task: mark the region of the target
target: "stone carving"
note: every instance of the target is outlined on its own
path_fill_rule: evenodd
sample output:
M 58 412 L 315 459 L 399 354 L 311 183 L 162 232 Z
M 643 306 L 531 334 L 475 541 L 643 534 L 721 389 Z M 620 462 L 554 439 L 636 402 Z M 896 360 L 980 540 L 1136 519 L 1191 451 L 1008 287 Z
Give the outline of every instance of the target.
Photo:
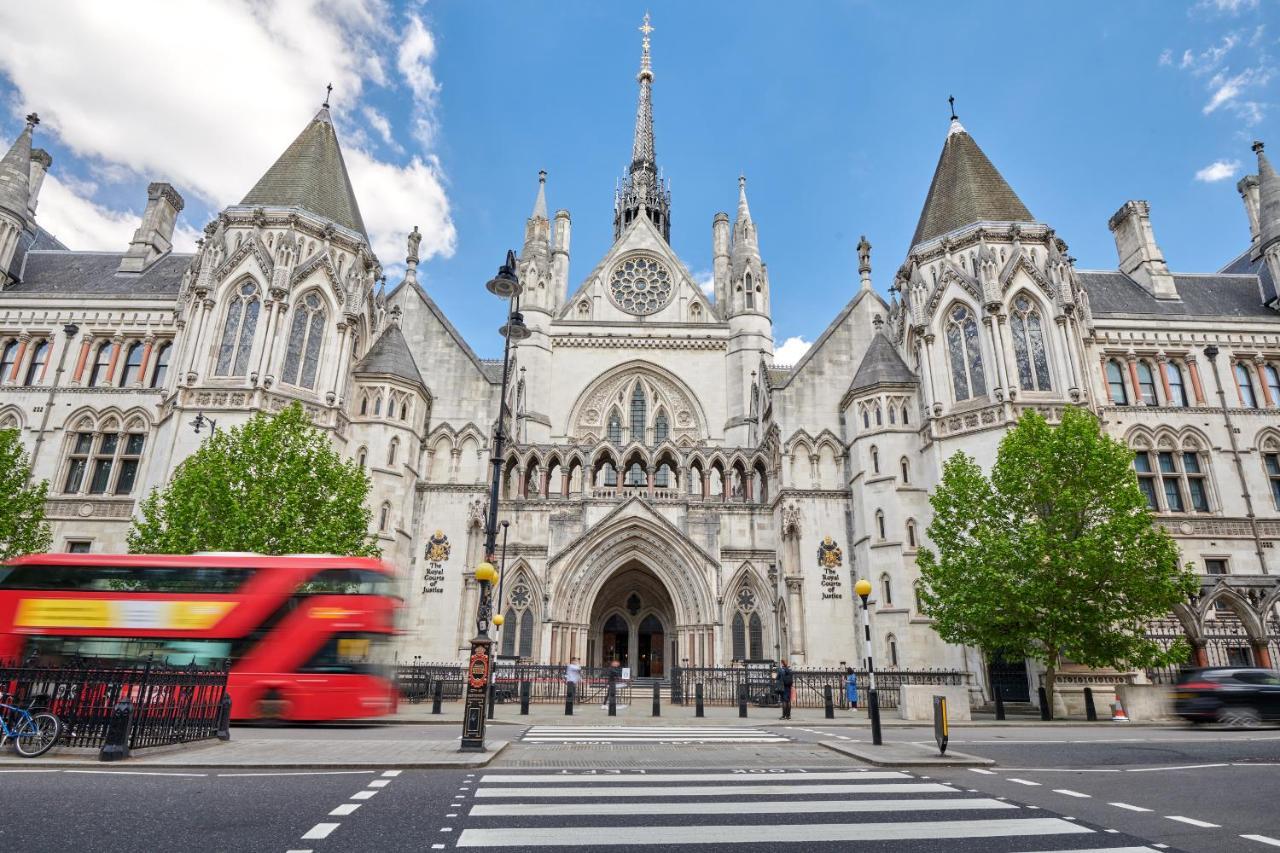
M 422 590 L 423 594 L 443 593 L 444 571 L 443 565 L 449 558 L 451 551 L 451 546 L 447 537 L 442 530 L 437 529 L 428 541 L 426 553 L 427 569 L 424 576 L 425 585 Z
M 831 536 L 826 536 L 821 542 L 818 549 L 818 565 L 825 569 L 833 569 L 842 565 L 843 558 L 842 551 Z

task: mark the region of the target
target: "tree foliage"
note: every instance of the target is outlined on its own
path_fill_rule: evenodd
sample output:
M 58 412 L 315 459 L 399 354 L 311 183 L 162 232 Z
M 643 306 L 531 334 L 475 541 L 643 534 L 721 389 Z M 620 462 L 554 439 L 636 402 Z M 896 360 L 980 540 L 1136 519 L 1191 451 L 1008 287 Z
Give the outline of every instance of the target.
M 1132 467 L 1133 451 L 1103 433 L 1094 417 L 1082 409 L 1067 407 L 1057 428 L 1037 413 L 1028 411 L 1000 443 L 997 460 L 988 479 L 973 459 L 958 452 L 945 463 L 942 481 L 930 499 L 935 514 L 928 530 L 931 548 L 922 548 L 917 559 L 923 576 L 922 601 L 942 638 L 1015 658 L 1028 657 L 1046 664 L 1046 690 L 1052 703 L 1055 674 L 1061 657 L 1092 667 L 1137 668 L 1185 660 L 1186 648 L 1163 649 L 1146 635 L 1146 623 L 1167 614 L 1198 587 L 1192 570 L 1179 566 L 1179 552 L 1171 536 L 1154 524 Z
M 18 429 L 0 429 L 0 561 L 27 554 L 48 551 L 52 541 L 51 530 L 44 517 L 44 507 L 49 483 L 44 480 L 34 484 L 29 483 L 30 473 L 29 458 L 21 443 Z
M 296 403 L 273 416 L 260 413 L 238 428 L 214 432 L 179 468 L 165 488 L 153 490 L 143 502 L 128 536 L 129 549 L 136 553 L 192 553 L 198 551 L 253 551 L 267 554 L 326 553 L 349 555 L 376 555 L 380 552 L 369 530 L 371 514 L 365 503 L 371 485 L 365 471 L 353 462 L 344 462 L 333 449 L 326 434 L 310 425 L 301 406 Z

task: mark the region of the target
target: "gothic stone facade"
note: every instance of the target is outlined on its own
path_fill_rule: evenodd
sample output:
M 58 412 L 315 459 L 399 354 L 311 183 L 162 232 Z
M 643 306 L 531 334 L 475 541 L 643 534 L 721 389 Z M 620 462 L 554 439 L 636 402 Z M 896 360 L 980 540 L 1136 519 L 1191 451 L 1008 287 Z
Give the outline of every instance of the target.
M 656 171 L 647 33 L 631 164 L 614 202 L 615 244 L 582 275 L 570 276 L 570 213 L 548 214 L 543 175 L 517 260 L 529 337 L 513 344 L 509 396 L 514 440 L 500 462 L 506 562 L 501 650 L 546 662 L 623 660 L 637 675 L 659 675 L 676 662 L 723 665 L 737 659 L 786 657 L 798 665 L 831 665 L 860 658 L 853 580 L 872 579 L 875 657 L 890 666 L 963 669 L 985 679 L 980 653 L 941 642 L 917 606 L 915 556 L 930 520 L 927 498 L 948 455 L 963 450 L 989 465 L 1004 431 L 1031 407 L 1055 420 L 1066 406 L 1086 406 L 1131 447 L 1157 517 L 1204 575 L 1204 594 L 1174 615 L 1208 660 L 1209 638 L 1227 636 L 1219 653 L 1266 662 L 1274 651 L 1280 487 L 1280 180 L 1257 145 L 1259 172 L 1239 184 L 1249 220 L 1249 248 L 1214 274 L 1172 274 L 1163 261 L 1145 202 L 1127 201 L 1110 221 L 1120 257 L 1117 270 L 1078 270 L 1055 230 L 1032 215 L 956 119 L 950 126 L 910 252 L 881 298 L 872 285 L 869 243 L 861 241 L 850 300 L 797 365 L 773 363 L 772 282 L 741 178 L 735 216 L 713 216 L 714 293 L 705 295 L 671 245 L 671 196 Z M 410 234 L 405 279 L 383 288 L 327 109 L 322 109 L 239 203 L 219 213 L 192 256 L 173 252 L 169 241 L 183 199 L 169 184 L 152 184 L 142 225 L 122 253 L 71 252 L 37 224 L 36 206 L 49 155 L 32 147 L 34 116 L 0 164 L 0 425 L 19 429 L 39 477 L 48 478 L 56 548 L 119 552 L 139 498 L 166 480 L 203 437 L 190 426 L 198 413 L 226 428 L 296 400 L 372 478 L 371 506 L 383 555 L 399 570 L 406 607 L 400 658 L 459 659 L 473 630 L 501 364 L 478 358 L 417 280 L 417 233 Z

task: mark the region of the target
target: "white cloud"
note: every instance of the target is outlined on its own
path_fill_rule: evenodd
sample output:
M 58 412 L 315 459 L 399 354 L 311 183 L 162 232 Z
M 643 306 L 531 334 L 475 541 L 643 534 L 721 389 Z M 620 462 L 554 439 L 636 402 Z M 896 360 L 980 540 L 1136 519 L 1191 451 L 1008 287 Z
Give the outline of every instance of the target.
M 1194 7 L 1199 10 L 1206 10 L 1228 15 L 1236 15 L 1242 12 L 1257 9 L 1260 0 L 1201 0 Z
M 436 55 L 435 38 L 416 15 L 410 15 L 404 37 L 399 46 L 397 57 L 397 67 L 415 96 L 413 111 L 414 123 L 414 133 L 422 145 L 429 146 L 434 138 L 436 127 L 434 112 L 440 85 L 436 80 L 430 64 Z
M 373 107 L 365 106 L 361 111 L 367 123 L 374 129 L 385 144 L 399 148 L 394 139 L 390 122 L 383 114 Z
M 1227 161 L 1223 160 L 1217 160 L 1196 172 L 1195 180 L 1208 183 L 1217 182 L 1234 177 L 1240 168 L 1242 163 L 1238 160 Z
M 1201 75 L 1211 72 L 1219 67 L 1228 54 L 1239 44 L 1240 38 L 1238 34 L 1233 33 L 1225 36 L 1220 43 L 1196 54 L 1189 50 L 1185 50 L 1179 64 L 1180 69 L 1188 70 L 1197 75 Z
M 1239 98 L 1247 89 L 1264 87 L 1270 80 L 1273 73 L 1267 67 L 1257 67 L 1232 75 L 1227 68 L 1214 75 L 1209 84 L 1210 98 L 1201 111 L 1207 116 L 1222 107 L 1229 107 L 1248 122 L 1255 117 L 1260 120 L 1262 113 L 1262 105 L 1256 102 L 1239 102 Z
M 693 274 L 695 282 L 699 288 L 708 299 L 714 299 L 714 273 L 710 270 L 703 270 Z
M 1158 64 L 1162 66 L 1172 66 L 1172 49 L 1164 49 L 1159 56 Z
M 443 174 L 428 150 L 412 151 L 405 165 L 380 160 L 361 149 L 355 127 L 364 86 L 386 81 L 382 63 L 371 60 L 394 35 L 389 11 L 381 0 L 300 0 L 272 5 L 246 0 L 188 0 L 179 15 L 165 0 L 137 0 L 124 15 L 116 5 L 90 0 L 65 0 L 57 13 L 58 26 L 51 28 L 49 4 L 0 3 L 0 28 L 7 36 L 0 66 L 19 92 L 18 114 L 36 108 L 44 120 L 37 133 L 54 133 L 79 156 L 103 165 L 93 178 L 106 181 L 113 170 L 134 180 L 170 180 L 190 200 L 194 196 L 217 208 L 237 202 L 311 118 L 331 81 L 334 118 L 347 145 L 344 151 L 375 251 L 393 260 L 404 252 L 404 236 L 416 223 L 423 233 L 423 256 L 453 254 L 455 235 Z M 413 51 L 415 80 L 430 79 L 429 52 Z M 416 17 L 409 28 L 420 42 L 431 35 Z M 41 203 L 41 218 L 55 216 L 53 199 Z
M 785 339 L 781 346 L 775 348 L 774 357 L 774 363 L 778 365 L 794 365 L 805 355 L 812 346 L 814 342 L 804 340 L 802 336 L 793 336 Z
M 127 211 L 114 211 L 99 205 L 77 193 L 74 188 L 61 181 L 51 172 L 42 183 L 38 204 L 38 220 L 41 226 L 56 236 L 65 244 L 74 249 L 123 251 L 131 239 L 142 218 Z

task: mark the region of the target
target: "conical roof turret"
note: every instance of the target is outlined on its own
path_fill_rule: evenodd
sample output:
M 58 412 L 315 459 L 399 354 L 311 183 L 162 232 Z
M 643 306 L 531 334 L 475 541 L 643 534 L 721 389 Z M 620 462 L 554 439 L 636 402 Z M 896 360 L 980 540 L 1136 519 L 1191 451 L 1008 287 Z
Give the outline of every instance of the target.
M 1032 215 L 1014 191 L 954 115 L 912 241 L 913 247 L 968 225 L 983 221 L 1006 222 L 1034 222 Z
M 368 238 L 337 138 L 327 102 L 284 152 L 259 180 L 240 203 L 245 206 L 296 207 L 307 211 Z
M 32 132 L 39 119 L 36 113 L 27 116 L 25 127 L 0 161 L 0 208 L 26 223 L 29 208 L 30 192 L 30 177 L 32 149 Z
M 1258 160 L 1258 185 L 1259 199 L 1258 214 L 1259 236 L 1259 249 L 1280 238 L 1280 179 L 1264 151 L 1264 146 L 1261 141 L 1257 141 L 1252 145 Z

